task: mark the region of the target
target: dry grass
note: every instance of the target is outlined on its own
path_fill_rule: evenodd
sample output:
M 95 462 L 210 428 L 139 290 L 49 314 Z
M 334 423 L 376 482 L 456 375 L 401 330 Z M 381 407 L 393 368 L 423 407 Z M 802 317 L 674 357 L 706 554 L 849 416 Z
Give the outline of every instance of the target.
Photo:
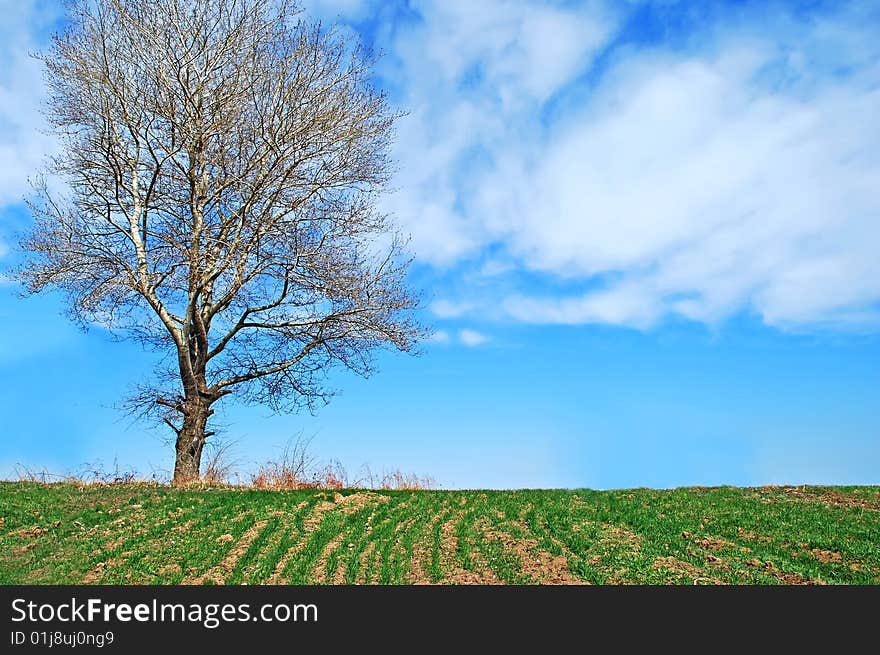
M 83 485 L 93 485 L 102 486 L 114 484 L 148 483 L 155 484 L 165 481 L 161 475 L 154 471 L 150 476 L 141 475 L 133 468 L 121 467 L 115 458 L 111 466 L 105 465 L 101 460 L 81 465 L 78 470 L 63 474 L 53 473 L 45 468 L 39 469 L 20 464 L 16 464 L 14 468 L 15 478 L 21 482 L 31 482 L 46 484 L 62 482 Z
M 322 463 L 309 450 L 311 440 L 299 437 L 287 443 L 280 457 L 261 463 L 243 480 L 236 471 L 239 461 L 232 458 L 233 441 L 212 441 L 207 444 L 203 458 L 201 476 L 187 485 L 192 488 L 226 486 L 272 490 L 324 490 L 365 489 L 388 490 L 420 490 L 435 489 L 440 486 L 432 477 L 406 473 L 398 469 L 376 476 L 366 466 L 364 475 L 353 479 L 339 460 Z M 18 464 L 15 469 L 17 481 L 44 484 L 62 482 L 84 485 L 128 484 L 133 483 L 170 484 L 170 472 L 154 471 L 147 477 L 128 467 L 121 467 L 116 459 L 110 467 L 99 460 L 85 465 L 73 473 L 56 474 L 44 469 L 37 469 Z
M 370 478 L 367 487 L 371 488 L 387 490 L 416 490 L 435 489 L 440 486 L 431 476 L 420 476 L 413 474 L 408 474 L 397 469 L 389 473 L 383 474 L 377 481 Z
M 438 483 L 429 476 L 421 476 L 396 469 L 391 472 L 375 475 L 366 467 L 365 474 L 357 478 L 352 478 L 340 461 L 334 459 L 323 465 L 309 452 L 310 440 L 299 438 L 287 444 L 280 458 L 269 461 L 259 466 L 250 479 L 250 486 L 261 489 L 288 490 L 304 489 L 325 490 L 360 489 L 401 490 L 422 490 L 439 488 Z
M 237 462 L 231 458 L 231 451 L 235 442 L 227 441 L 211 441 L 206 444 L 202 465 L 203 473 L 200 480 L 203 484 L 214 485 L 229 485 Z

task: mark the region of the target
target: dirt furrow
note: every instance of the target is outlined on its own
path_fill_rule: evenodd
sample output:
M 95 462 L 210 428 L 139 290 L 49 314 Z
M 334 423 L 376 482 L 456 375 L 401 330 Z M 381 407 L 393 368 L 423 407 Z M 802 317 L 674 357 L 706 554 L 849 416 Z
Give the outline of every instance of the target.
M 492 527 L 485 518 L 477 522 L 477 526 L 487 540 L 500 542 L 507 551 L 513 553 L 520 562 L 522 573 L 527 576 L 532 584 L 580 585 L 586 583 L 570 571 L 567 558 L 563 555 L 555 555 L 541 548 L 536 538 L 518 536 L 502 527 Z M 531 534 L 529 528 L 524 522 L 518 521 L 511 523 L 521 531 L 527 534 Z
M 441 537 L 440 554 L 441 568 L 444 572 L 438 584 L 473 585 L 495 585 L 503 583 L 496 573 L 477 549 L 471 550 L 471 558 L 475 566 L 475 570 L 467 570 L 459 565 L 457 555 L 459 548 L 459 541 L 456 532 L 456 527 L 467 510 L 458 510 L 454 517 L 444 522 L 441 528 Z M 466 505 L 466 499 L 462 499 L 461 506 Z
M 190 582 L 182 583 L 198 585 L 203 584 L 210 580 L 217 584 L 223 584 L 233 570 L 234 571 L 239 559 L 247 552 L 251 544 L 268 524 L 268 519 L 263 519 L 253 524 L 241 537 L 235 545 L 226 555 L 221 562 Z M 226 535 L 222 535 L 218 540 L 229 541 L 223 539 Z
M 390 497 L 386 495 L 373 492 L 360 492 L 347 495 L 335 493 L 330 500 L 321 500 L 315 505 L 310 513 L 303 521 L 303 529 L 298 539 L 284 554 L 278 562 L 272 574 L 266 582 L 268 584 L 285 584 L 284 573 L 292 559 L 300 553 L 308 541 L 312 533 L 319 528 L 327 514 L 332 511 L 339 511 L 344 514 L 352 514 L 362 509 L 371 502 L 386 502 Z

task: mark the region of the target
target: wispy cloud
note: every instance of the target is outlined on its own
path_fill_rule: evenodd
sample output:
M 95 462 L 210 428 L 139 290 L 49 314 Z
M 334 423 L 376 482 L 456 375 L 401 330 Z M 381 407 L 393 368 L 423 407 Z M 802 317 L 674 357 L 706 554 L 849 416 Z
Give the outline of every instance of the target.
M 505 298 L 502 304 L 502 311 L 508 316 L 524 323 L 541 324 L 565 324 L 604 323 L 646 328 L 655 323 L 662 312 L 662 304 L 652 289 L 633 284 L 627 285 L 620 284 L 611 289 L 574 297 L 531 297 L 516 295 Z
M 428 338 L 429 341 L 440 344 L 446 344 L 450 343 L 452 338 L 450 334 L 444 330 L 435 330 Z
M 740 312 L 753 312 L 774 326 L 880 326 L 880 102 L 880 11 L 866 3 L 841 3 L 798 13 L 779 4 L 748 3 L 735 12 L 719 8 L 689 11 L 674 3 L 660 12 L 645 3 L 415 0 L 403 6 L 366 0 L 310 0 L 305 7 L 327 21 L 339 17 L 367 32 L 384 53 L 380 80 L 408 115 L 400 123 L 394 154 L 399 166 L 395 193 L 384 201 L 409 234 L 419 263 L 456 281 L 430 308 L 438 318 L 492 317 L 532 323 L 603 323 L 649 327 L 671 315 L 714 324 Z M 52 145 L 40 132 L 38 105 L 42 89 L 39 67 L 26 53 L 42 40 L 53 17 L 43 3 L 13 3 L 0 29 L 0 136 L 0 206 L 18 202 L 27 190 L 26 179 Z M 634 11 L 647 12 L 663 28 L 640 34 Z M 662 21 L 679 11 L 685 27 Z
M 535 113 L 579 72 L 604 43 L 609 33 L 609 21 L 603 12 L 563 8 L 538 2 L 501 2 L 413 2 L 410 8 L 415 17 L 393 31 L 388 43 L 379 44 L 387 50 L 383 79 L 410 113 L 401 123 L 394 155 L 401 165 L 396 185 L 400 191 L 389 199 L 387 206 L 413 236 L 413 246 L 421 261 L 441 266 L 450 264 L 465 256 L 478 254 L 490 238 L 493 216 L 475 217 L 473 200 L 477 180 L 471 175 L 494 163 L 496 157 L 511 140 L 526 143 L 535 138 Z
M 756 4 L 751 15 L 706 18 L 699 35 L 679 42 L 623 43 L 616 41 L 628 17 L 601 5 L 552 6 L 536 3 L 416 3 L 412 6 L 420 18 L 390 41 L 393 62 L 385 75 L 412 113 L 402 127 L 398 147 L 400 193 L 389 203 L 411 235 L 419 261 L 484 273 L 486 248 L 502 252 L 520 276 L 525 270 L 541 276 L 515 290 L 507 279 L 478 303 L 434 302 L 435 314 L 447 318 L 501 307 L 508 318 L 530 322 L 607 323 L 647 327 L 672 314 L 713 324 L 741 311 L 753 311 L 773 326 L 877 323 L 880 292 L 880 119 L 880 46 L 874 38 L 879 18 L 854 4 L 802 20 L 779 10 L 768 15 Z M 539 280 L 589 283 L 590 292 L 564 292 Z
M 476 307 L 473 303 L 465 301 L 458 302 L 445 299 L 438 299 L 430 304 L 429 308 L 432 313 L 439 318 L 447 319 L 460 317 L 472 311 Z
M 29 55 L 42 45 L 50 26 L 58 16 L 59 7 L 30 0 L 15 1 L 0 0 L 0 59 L 0 157 L 0 260 L 7 256 L 12 238 L 3 209 L 22 202 L 30 189 L 28 180 L 54 148 L 54 140 L 46 134 L 40 110 L 44 94 L 41 64 Z M 0 284 L 9 284 L 9 279 L 2 278 Z
M 846 79 L 830 80 L 800 97 L 763 87 L 756 79 L 775 59 L 772 49 L 759 54 L 732 44 L 712 58 L 626 62 L 613 71 L 615 83 L 597 93 L 592 114 L 556 135 L 533 165 L 490 174 L 484 189 L 495 190 L 504 183 L 516 191 L 484 198 L 480 213 L 492 213 L 503 223 L 509 246 L 529 268 L 558 275 L 595 276 L 612 273 L 618 278 L 600 291 L 562 302 L 568 309 L 557 313 L 563 319 L 635 324 L 670 312 L 710 323 L 750 307 L 772 324 L 828 321 L 880 300 L 880 196 L 873 190 L 880 187 L 880 93 L 875 82 L 880 67 Z
M 486 343 L 490 340 L 489 337 L 475 330 L 469 329 L 463 329 L 458 332 L 459 341 L 465 346 L 474 347 L 482 345 Z
M 469 347 L 476 347 L 488 343 L 491 339 L 486 335 L 473 329 L 465 328 L 452 332 L 445 330 L 437 330 L 432 333 L 428 339 L 432 343 L 445 346 L 449 346 L 457 344 Z
M 3 0 L 0 4 L 3 20 L 0 24 L 0 78 L 0 186 L 0 207 L 20 202 L 29 189 L 27 181 L 53 147 L 53 140 L 45 133 L 40 107 L 44 94 L 41 64 L 29 55 L 41 46 L 51 26 L 58 15 L 59 8 L 30 0 L 12 2 Z

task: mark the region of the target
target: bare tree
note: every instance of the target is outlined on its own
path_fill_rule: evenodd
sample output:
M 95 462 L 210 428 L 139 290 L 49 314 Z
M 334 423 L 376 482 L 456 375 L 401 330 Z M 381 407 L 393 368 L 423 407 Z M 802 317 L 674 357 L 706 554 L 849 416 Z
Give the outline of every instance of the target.
M 405 284 L 406 260 L 389 218 L 377 211 L 376 200 L 390 178 L 388 148 L 396 115 L 371 83 L 372 58 L 336 33 L 305 21 L 289 0 L 87 0 L 72 3 L 68 27 L 43 55 L 48 88 L 47 116 L 62 145 L 46 171 L 64 182 L 62 193 L 42 181 L 30 201 L 35 225 L 22 244 L 29 256 L 17 274 L 30 293 L 54 287 L 65 291 L 77 320 L 98 323 L 171 354 L 169 366 L 158 372 L 159 383 L 139 396 L 140 406 L 157 409 L 176 435 L 175 484 L 197 478 L 213 405 L 228 394 L 280 410 L 310 407 L 327 396 L 324 372 L 336 363 L 367 375 L 372 351 L 383 345 L 410 352 L 423 332 L 411 315 L 417 303 Z

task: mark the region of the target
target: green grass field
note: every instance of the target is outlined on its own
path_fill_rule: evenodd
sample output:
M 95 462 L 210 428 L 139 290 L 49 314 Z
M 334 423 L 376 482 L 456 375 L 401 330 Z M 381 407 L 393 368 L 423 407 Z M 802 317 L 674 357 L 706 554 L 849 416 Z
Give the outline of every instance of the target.
M 263 491 L 231 488 L 181 489 L 145 484 L 103 485 L 0 483 L 0 584 L 311 584 L 315 583 L 568 584 L 777 584 L 822 583 L 880 584 L 880 487 L 836 487 L 692 488 L 663 491 L 642 489 L 600 492 L 585 490 L 464 491 Z

